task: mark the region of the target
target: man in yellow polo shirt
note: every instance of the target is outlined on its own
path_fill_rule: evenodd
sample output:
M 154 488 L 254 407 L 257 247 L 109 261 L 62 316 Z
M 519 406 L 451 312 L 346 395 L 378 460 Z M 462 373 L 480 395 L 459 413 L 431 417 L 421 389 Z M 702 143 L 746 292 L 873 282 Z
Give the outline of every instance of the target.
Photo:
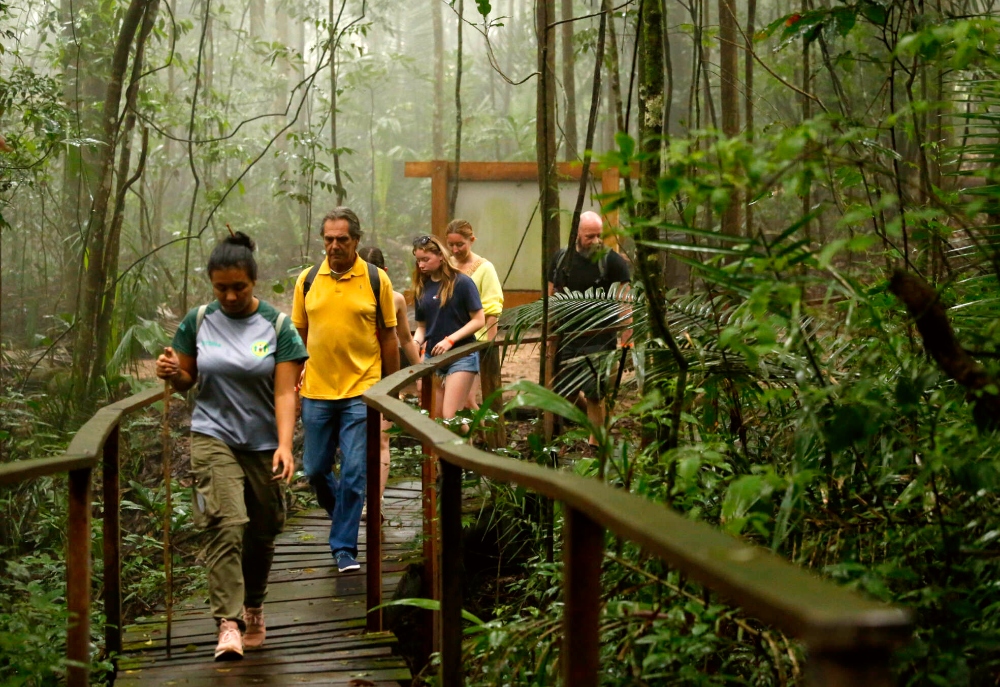
M 337 207 L 324 217 L 321 228 L 327 257 L 314 273 L 312 267 L 302 271 L 295 285 L 292 319 L 310 354 L 301 390 L 305 440 L 303 464 L 320 506 L 326 509 L 331 518 L 330 547 L 340 572 L 358 569 L 358 533 L 366 489 L 366 443 L 367 409 L 360 395 L 385 375 L 399 370 L 398 342 L 395 331 L 396 320 L 392 285 L 385 271 L 378 270 L 378 294 L 374 293 L 368 269 L 377 269 L 359 258 L 356 250 L 362 234 L 357 214 L 345 207 Z M 338 447 L 342 455 L 339 480 L 331 472 Z M 381 305 L 382 323 L 376 321 L 376 297 Z M 313 279 L 307 290 L 306 281 L 312 271 Z

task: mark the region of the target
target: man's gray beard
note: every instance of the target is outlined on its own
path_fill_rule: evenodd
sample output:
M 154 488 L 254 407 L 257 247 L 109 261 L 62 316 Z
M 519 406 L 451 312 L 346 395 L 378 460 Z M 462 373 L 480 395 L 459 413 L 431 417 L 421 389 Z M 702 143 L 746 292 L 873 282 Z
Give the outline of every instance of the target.
M 593 256 L 597 250 L 597 246 L 592 245 L 582 249 L 577 245 L 577 253 L 581 256 L 585 258 L 589 258 Z

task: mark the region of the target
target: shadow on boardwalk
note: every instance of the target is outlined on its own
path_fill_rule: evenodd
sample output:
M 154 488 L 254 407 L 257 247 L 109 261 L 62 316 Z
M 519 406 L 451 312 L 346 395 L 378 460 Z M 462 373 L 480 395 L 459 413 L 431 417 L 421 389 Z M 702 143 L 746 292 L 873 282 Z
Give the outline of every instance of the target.
M 263 648 L 247 653 L 243 661 L 217 663 L 212 660 L 217 634 L 206 600 L 200 597 L 182 601 L 175 606 L 172 633 L 172 655 L 168 659 L 165 648 L 165 616 L 146 617 L 125 629 L 125 655 L 121 658 L 115 684 L 121 687 L 155 685 L 186 687 L 241 685 L 350 685 L 354 687 L 409 684 L 411 677 L 405 661 L 392 653 L 397 641 L 392 633 L 364 634 L 365 619 L 366 529 L 363 521 L 360 537 L 360 571 L 338 574 L 327 544 L 328 520 L 323 510 L 301 512 L 289 520 L 284 533 L 278 537 L 265 608 L 267 639 Z M 420 482 L 403 482 L 390 486 L 385 492 L 383 562 L 383 598 L 390 599 L 409 561 L 419 556 L 418 542 L 421 529 Z

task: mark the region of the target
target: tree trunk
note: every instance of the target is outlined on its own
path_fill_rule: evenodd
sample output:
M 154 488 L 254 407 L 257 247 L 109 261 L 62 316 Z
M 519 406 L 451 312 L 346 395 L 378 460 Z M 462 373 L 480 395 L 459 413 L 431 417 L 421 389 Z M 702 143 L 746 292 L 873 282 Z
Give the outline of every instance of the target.
M 109 280 L 117 266 L 117 254 L 112 261 L 109 251 L 110 246 L 117 248 L 117 237 L 110 235 L 108 217 L 109 204 L 114 178 L 113 169 L 120 125 L 119 114 L 124 79 L 134 38 L 146 13 L 155 10 L 156 0 L 132 0 L 123 18 L 111 63 L 111 71 L 101 116 L 103 125 L 99 183 L 89 212 L 89 235 L 86 247 L 86 275 L 77 317 L 79 323 L 74 354 L 73 377 L 73 396 L 88 406 L 98 374 L 103 373 L 104 360 L 96 360 L 97 338 L 102 328 L 110 327 L 110 323 L 99 321 L 104 312 L 103 303 Z M 136 56 L 141 59 L 141 49 Z
M 331 104 L 330 115 L 331 137 L 331 147 L 333 151 L 336 202 L 338 206 L 342 205 L 346 196 L 346 190 L 342 181 L 337 134 L 337 92 L 338 86 L 337 57 L 337 22 L 338 18 L 335 13 L 335 0 L 329 0 L 329 42 L 330 64 L 330 98 Z
M 540 208 L 543 231 L 543 249 L 548 256 L 560 248 L 558 183 L 556 173 L 555 68 L 555 31 L 546 27 L 555 21 L 554 0 L 536 0 L 536 23 L 538 34 L 538 65 L 539 77 L 537 85 L 536 116 L 536 144 L 540 198 Z M 547 280 L 547 272 L 543 277 Z
M 99 33 L 108 30 L 100 12 L 81 13 L 78 5 L 75 17 L 71 0 L 63 0 L 60 4 L 60 21 L 66 46 L 63 56 L 63 78 L 64 102 L 73 119 L 73 137 L 80 139 L 99 139 L 102 126 L 98 108 L 105 95 L 107 75 L 106 65 L 109 57 L 105 51 L 95 52 L 87 41 L 79 42 L 83 33 Z M 84 203 L 96 193 L 96 182 L 100 173 L 100 150 L 95 146 L 78 144 L 66 147 L 63 169 L 62 198 L 62 218 L 63 235 L 61 256 L 64 291 L 69 310 L 78 311 L 83 276 L 81 256 L 87 239 Z
M 457 0 L 457 46 L 455 92 L 455 105 L 456 109 L 455 118 L 456 126 L 454 163 L 456 175 L 452 182 L 449 204 L 449 219 L 454 219 L 459 187 L 459 176 L 458 172 L 461 161 L 462 127 L 462 112 L 461 89 L 463 66 L 463 28 L 464 0 Z M 437 226 L 431 229 L 436 230 Z
M 536 0 L 537 62 L 538 74 L 536 97 L 536 149 L 539 190 L 539 210 L 542 226 L 542 270 L 540 287 L 543 295 L 543 313 L 539 379 L 545 384 L 548 352 L 548 277 L 550 258 L 560 246 L 559 225 L 559 201 L 556 171 L 555 98 L 555 31 L 547 27 L 555 21 L 555 0 Z M 551 434 L 551 416 L 547 416 L 545 424 L 546 436 Z
M 578 136 L 577 127 L 575 77 L 575 61 L 573 41 L 574 31 L 573 22 L 567 21 L 573 17 L 573 0 L 561 0 L 561 15 L 564 22 L 561 26 L 561 47 L 563 88 L 565 95 L 565 108 L 563 132 L 564 138 L 564 156 L 566 161 L 575 161 L 578 157 Z
M 739 99 L 737 84 L 738 65 L 737 54 L 737 23 L 734 0 L 718 0 L 718 5 L 720 32 L 719 42 L 720 48 L 720 80 L 722 133 L 728 138 L 736 138 L 740 132 Z M 729 235 L 740 235 L 741 203 L 739 191 L 735 187 L 731 192 L 728 205 L 721 215 L 721 228 L 723 233 Z
M 265 22 L 266 14 L 266 0 L 250 0 L 249 8 L 250 20 L 250 36 L 251 40 L 263 41 L 267 39 Z
M 651 221 L 658 215 L 657 182 L 660 174 L 663 115 L 664 84 L 663 77 L 663 28 L 661 4 L 653 0 L 646 0 L 642 5 L 642 13 L 639 19 L 639 51 L 638 122 L 639 145 L 645 156 L 640 163 L 640 197 L 637 206 L 637 214 L 642 220 Z M 651 225 L 643 228 L 643 238 L 654 241 L 658 238 L 657 229 Z
M 433 158 L 438 161 L 444 157 L 442 122 L 444 115 L 444 71 L 443 22 L 441 4 L 440 0 L 429 0 L 431 7 L 433 34 L 434 66 L 434 111 L 432 121 L 432 144 Z
M 754 127 L 753 97 L 754 77 L 753 37 L 755 32 L 756 6 L 756 0 L 748 0 L 747 11 L 747 24 L 745 42 L 745 130 L 748 141 L 753 142 L 755 136 Z M 745 198 L 746 236 L 754 236 L 752 198 L 749 192 Z

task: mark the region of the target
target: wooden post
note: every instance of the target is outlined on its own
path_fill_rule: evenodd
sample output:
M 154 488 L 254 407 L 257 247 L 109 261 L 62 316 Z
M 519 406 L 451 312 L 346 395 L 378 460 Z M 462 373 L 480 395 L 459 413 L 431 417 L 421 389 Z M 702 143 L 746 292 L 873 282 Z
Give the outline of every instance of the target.
M 580 511 L 567 507 L 564 522 L 564 599 L 563 640 L 560 655 L 560 662 L 563 684 L 575 687 L 596 687 L 599 683 L 599 646 L 600 580 L 604 543 L 604 529 Z
M 120 489 L 119 428 L 117 424 L 106 439 L 103 449 L 103 548 L 105 624 L 105 637 L 106 651 L 108 655 L 120 654 L 122 650 L 122 611 L 120 546 L 121 542 L 120 523 Z
M 67 670 L 67 686 L 72 687 L 85 687 L 89 684 L 90 640 L 89 608 L 91 579 L 91 468 L 81 468 L 69 472 L 68 548 L 66 569 L 67 589 L 67 607 L 70 615 L 67 636 L 67 658 L 72 663 Z
M 449 217 L 448 188 L 449 177 L 448 162 L 436 159 L 432 164 L 431 187 L 431 233 L 440 238 L 444 239 Z
M 463 559 L 461 514 L 462 508 L 462 469 L 442 459 L 441 464 L 441 582 L 440 645 L 441 657 L 441 684 L 445 687 L 459 687 L 464 684 L 462 666 L 462 583 L 464 563 Z
M 366 489 L 367 511 L 366 534 L 366 595 L 367 599 L 366 630 L 370 632 L 380 632 L 383 628 L 382 608 L 377 608 L 382 603 L 381 544 L 381 491 L 380 487 L 381 475 L 381 415 L 376 409 L 369 407 L 367 413 L 366 439 L 367 443 L 366 463 Z
M 423 553 L 425 577 L 425 588 L 431 598 L 440 600 L 440 587 L 438 553 L 437 520 L 437 463 L 432 444 L 424 442 L 422 449 L 425 457 L 422 466 L 423 544 Z M 421 380 L 421 406 L 433 418 L 434 414 L 432 373 Z M 432 616 L 432 631 L 431 635 L 432 651 L 440 650 L 439 640 L 440 634 L 439 630 L 440 616 L 435 612 Z
M 484 402 L 493 393 L 501 387 L 501 369 L 498 346 L 491 346 L 481 351 L 481 369 L 480 373 L 482 393 Z M 491 409 L 500 416 L 493 428 L 485 432 L 485 437 L 488 445 L 493 449 L 506 447 L 507 441 L 505 426 L 502 415 L 503 403 L 499 396 L 491 405 Z
M 555 377 L 558 373 L 557 366 L 557 355 L 560 342 L 560 337 L 554 334 L 547 343 L 546 351 L 547 363 L 545 367 L 545 379 L 539 380 L 541 385 L 547 389 L 552 390 Z M 553 413 L 549 411 L 543 411 L 543 432 L 546 442 L 550 442 L 558 430 L 557 421 Z
M 853 687 L 861 685 L 868 687 L 891 687 L 896 684 L 890 667 L 891 651 L 888 647 L 847 650 L 836 652 L 808 651 L 807 682 L 808 687 Z

